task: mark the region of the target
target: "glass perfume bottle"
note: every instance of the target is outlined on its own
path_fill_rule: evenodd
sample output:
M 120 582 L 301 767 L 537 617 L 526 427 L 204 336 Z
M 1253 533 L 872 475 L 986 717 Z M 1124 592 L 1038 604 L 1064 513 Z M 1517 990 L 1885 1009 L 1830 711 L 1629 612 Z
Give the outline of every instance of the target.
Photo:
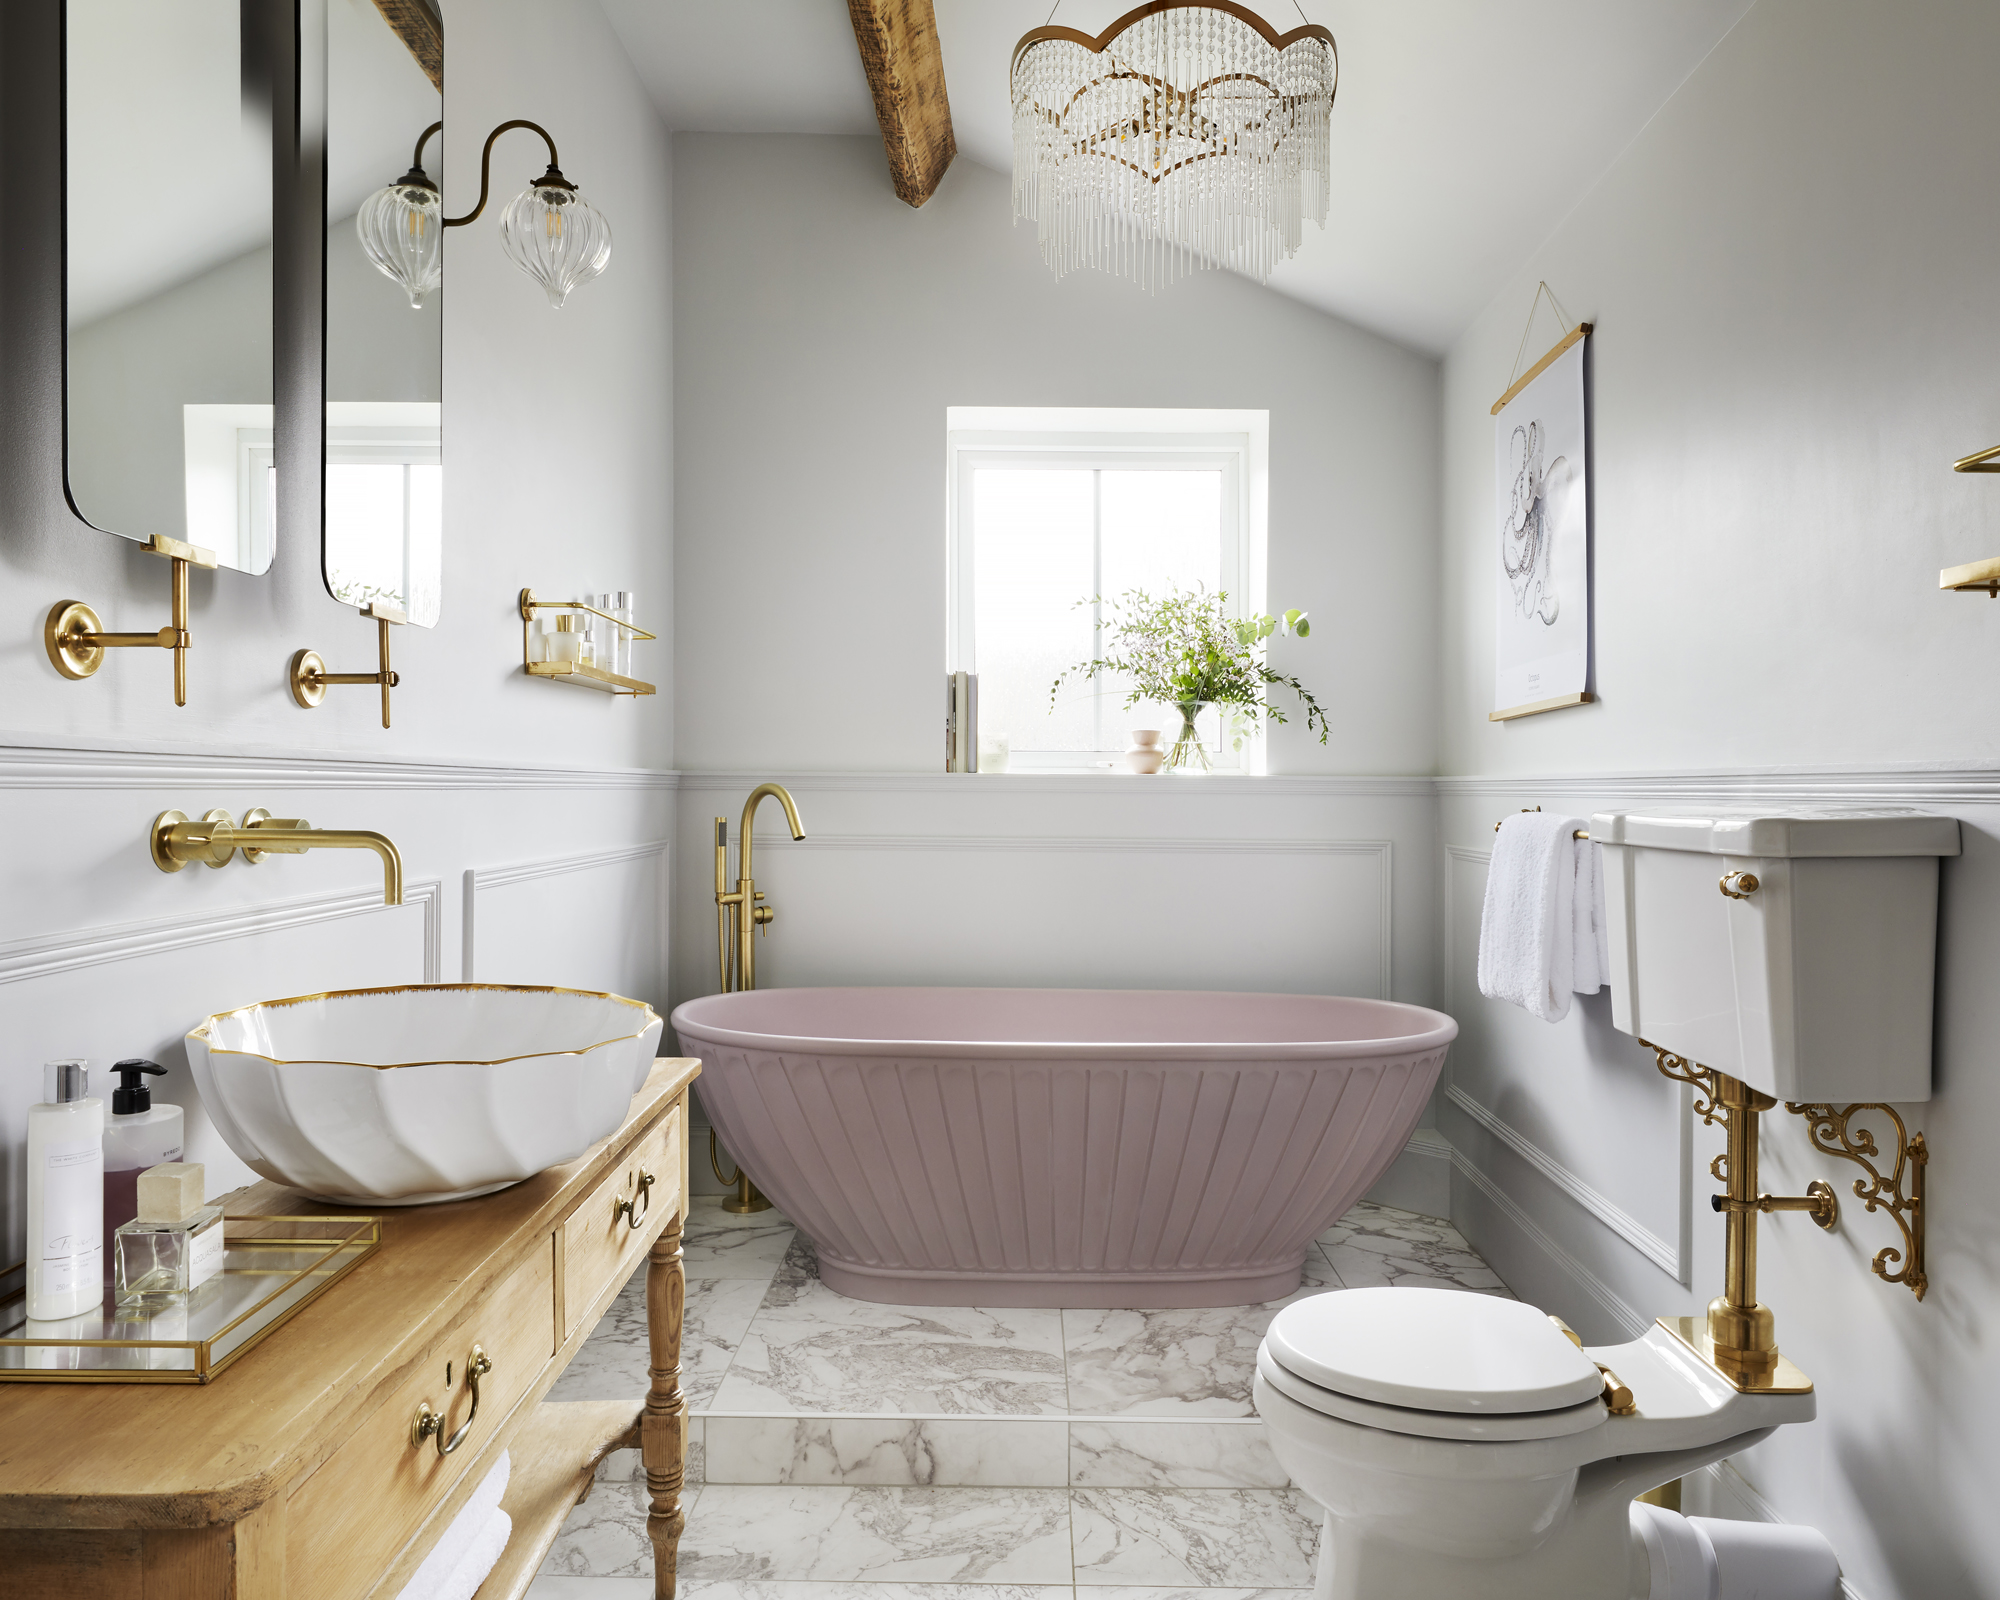
M 174 1162 L 153 1167 L 140 1175 L 137 1188 L 138 1215 L 116 1231 L 116 1303 L 121 1310 L 161 1308 L 184 1303 L 222 1271 L 225 1239 L 222 1207 L 204 1203 L 205 1174 L 202 1164 Z
M 631 591 L 616 591 L 613 597 L 615 613 L 619 620 L 619 625 L 615 630 L 615 663 L 612 669 L 617 675 L 633 676 L 632 649 L 633 640 L 627 628 L 634 622 L 635 594 Z

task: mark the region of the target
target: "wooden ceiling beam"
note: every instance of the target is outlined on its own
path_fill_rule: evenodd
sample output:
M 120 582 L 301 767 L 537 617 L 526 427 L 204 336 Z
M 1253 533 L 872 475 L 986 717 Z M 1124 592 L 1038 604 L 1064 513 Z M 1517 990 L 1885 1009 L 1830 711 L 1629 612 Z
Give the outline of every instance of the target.
M 912 207 L 920 207 L 932 196 L 956 152 L 932 0 L 848 0 L 850 17 L 873 97 L 896 194 Z
M 375 0 L 375 6 L 441 95 L 442 91 L 443 63 L 442 20 L 435 7 L 426 0 Z

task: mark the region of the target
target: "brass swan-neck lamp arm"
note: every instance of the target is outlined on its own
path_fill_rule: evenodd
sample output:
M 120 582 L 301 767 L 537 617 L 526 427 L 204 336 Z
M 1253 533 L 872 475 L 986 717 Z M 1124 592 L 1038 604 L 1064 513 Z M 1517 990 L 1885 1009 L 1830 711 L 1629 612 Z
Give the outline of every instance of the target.
M 246 814 L 243 824 L 237 825 L 226 811 L 212 811 L 194 821 L 177 811 L 165 811 L 155 818 L 149 833 L 152 858 L 161 871 L 176 872 L 195 861 L 219 869 L 241 849 L 247 864 L 256 865 L 266 854 L 296 854 L 324 848 L 373 850 L 383 864 L 385 906 L 403 905 L 403 865 L 399 850 L 387 836 L 375 831 L 316 829 L 303 819 L 278 819 L 259 809 Z

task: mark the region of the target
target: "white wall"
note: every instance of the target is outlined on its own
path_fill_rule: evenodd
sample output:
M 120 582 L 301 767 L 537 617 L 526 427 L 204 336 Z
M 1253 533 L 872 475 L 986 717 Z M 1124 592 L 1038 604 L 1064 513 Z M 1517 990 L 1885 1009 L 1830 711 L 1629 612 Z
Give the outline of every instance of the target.
M 2000 1024 L 1987 971 L 2000 945 L 2000 781 L 1993 769 L 2000 709 L 1979 691 L 1995 670 L 2000 610 L 1936 590 L 1938 568 L 2000 552 L 2000 486 L 1949 472 L 1951 459 L 2000 440 L 1999 208 L 1978 198 L 2000 135 L 2000 11 L 1984 3 L 1761 0 L 1457 342 L 1445 363 L 1442 794 L 1448 1005 L 1464 1025 L 1439 1123 L 1457 1149 L 1454 1214 L 1512 1284 L 1602 1338 L 1699 1307 L 1720 1290 L 1720 1224 L 1707 1207 L 1715 1132 L 1691 1129 L 1685 1099 L 1592 1000 L 1554 1029 L 1477 997 L 1471 966 L 1492 824 L 1512 808 L 1821 801 L 1915 805 L 1964 818 L 1965 856 L 1944 867 L 1935 1099 L 1904 1110 L 1931 1139 L 1930 1295 L 1921 1303 L 1866 1270 L 1895 1229 L 1849 1200 L 1835 1239 L 1791 1216 L 1763 1226 L 1760 1285 L 1786 1351 L 1818 1384 L 1820 1421 L 1783 1432 L 1736 1463 L 1777 1512 L 1832 1536 L 1854 1591 L 1875 1600 L 2000 1595 L 2000 1538 L 1988 1492 L 2000 1414 L 1988 1328 L 2000 1310 L 2000 1171 L 1987 1152 L 2000 1109 L 1989 1044 Z M 1598 329 L 1591 346 L 1597 705 L 1496 725 L 1487 722 L 1492 680 L 1492 420 L 1538 278 Z M 1779 1113 L 1766 1128 L 1767 1187 L 1782 1192 L 1824 1176 L 1845 1196 L 1853 1170 L 1810 1152 L 1799 1119 Z
M 64 596 L 89 600 L 112 629 L 154 629 L 167 619 L 166 564 L 76 522 L 62 503 L 59 185 L 20 196 L 0 261 L 0 574 L 9 624 L 0 634 L 0 821 L 15 844 L 0 867 L 0 1259 L 20 1248 L 23 1115 L 49 1056 L 155 1054 L 174 1069 L 167 1098 L 191 1100 L 178 1039 L 210 1010 L 333 986 L 460 976 L 469 938 L 478 976 L 612 987 L 664 1003 L 666 858 L 657 847 L 672 836 L 670 140 L 592 0 L 484 0 L 452 9 L 449 194 L 460 209 L 476 190 L 478 145 L 495 122 L 532 116 L 558 135 L 572 175 L 613 222 L 617 247 L 610 270 L 557 313 L 502 255 L 491 222 L 456 231 L 445 333 L 447 516 L 443 620 L 435 630 L 398 630 L 395 729 L 383 732 L 373 691 L 337 690 L 311 714 L 292 705 L 283 672 L 294 649 L 316 647 L 337 670 L 372 665 L 375 630 L 324 594 L 316 544 L 283 535 L 270 575 L 195 574 L 189 706 L 176 711 L 165 653 L 122 651 L 81 684 L 58 678 L 41 647 L 42 615 Z M 519 588 L 555 595 L 590 588 L 636 588 L 663 641 L 647 666 L 663 693 L 635 703 L 528 680 L 520 671 Z M 403 847 L 412 904 L 386 911 L 372 856 L 332 852 L 163 876 L 146 857 L 144 827 L 157 811 L 258 806 L 327 826 L 380 827 Z M 7 0 L 0 7 L 0 146 L 31 171 L 58 170 L 57 7 Z M 540 168 L 524 135 L 502 140 L 494 177 L 504 199 Z M 244 1176 L 213 1139 L 197 1130 L 194 1157 L 212 1162 L 212 1190 Z
M 1309 608 L 1317 625 L 1309 641 L 1276 641 L 1272 665 L 1300 676 L 1329 708 L 1334 736 L 1322 748 L 1297 720 L 1273 734 L 1272 773 L 1401 774 L 1432 771 L 1435 691 L 1436 363 L 1226 273 L 1203 274 L 1155 294 L 1089 271 L 1057 284 L 1040 260 L 1031 223 L 1013 227 L 1008 179 L 961 156 L 927 205 L 915 211 L 894 198 L 877 138 L 682 135 L 675 139 L 679 577 L 677 739 L 684 768 L 931 773 L 939 764 L 945 617 L 944 458 L 947 405 L 1268 408 L 1270 412 L 1269 606 Z

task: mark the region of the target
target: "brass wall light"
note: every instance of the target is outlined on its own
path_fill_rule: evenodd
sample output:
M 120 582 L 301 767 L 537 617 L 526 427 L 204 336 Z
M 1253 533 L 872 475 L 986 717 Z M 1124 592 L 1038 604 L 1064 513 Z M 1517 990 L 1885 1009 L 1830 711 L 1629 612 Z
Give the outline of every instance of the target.
M 391 728 L 391 692 L 400 682 L 400 675 L 391 668 L 390 626 L 407 622 L 407 612 L 377 601 L 365 609 L 378 625 L 378 670 L 373 673 L 331 673 L 317 652 L 307 649 L 298 650 L 291 659 L 288 680 L 294 700 L 303 709 L 314 709 L 324 702 L 329 686 L 350 685 L 380 686 L 382 727 Z
M 600 275 L 610 260 L 612 242 L 608 222 L 561 172 L 555 143 L 545 129 L 523 118 L 497 125 L 482 150 L 480 199 L 469 213 L 455 218 L 444 216 L 439 188 L 422 166 L 425 145 L 442 127 L 441 121 L 424 130 L 417 143 L 410 171 L 368 198 L 357 211 L 356 228 L 369 261 L 408 293 L 412 309 L 421 309 L 423 297 L 442 281 L 441 246 L 443 229 L 468 225 L 483 213 L 489 193 L 491 151 L 500 134 L 513 129 L 528 129 L 543 138 L 549 153 L 548 169 L 505 207 L 499 223 L 503 253 L 542 287 L 552 307 L 560 309 L 571 289 Z
M 212 570 L 219 564 L 214 552 L 156 533 L 142 549 L 171 561 L 171 623 L 153 633 L 114 633 L 104 631 L 98 613 L 82 602 L 68 599 L 54 604 L 45 619 L 44 642 L 50 661 L 65 678 L 76 680 L 92 677 L 103 663 L 106 649 L 160 647 L 174 652 L 175 705 L 184 707 L 187 702 L 186 656 L 192 642 L 189 630 L 189 569 L 196 566 Z

